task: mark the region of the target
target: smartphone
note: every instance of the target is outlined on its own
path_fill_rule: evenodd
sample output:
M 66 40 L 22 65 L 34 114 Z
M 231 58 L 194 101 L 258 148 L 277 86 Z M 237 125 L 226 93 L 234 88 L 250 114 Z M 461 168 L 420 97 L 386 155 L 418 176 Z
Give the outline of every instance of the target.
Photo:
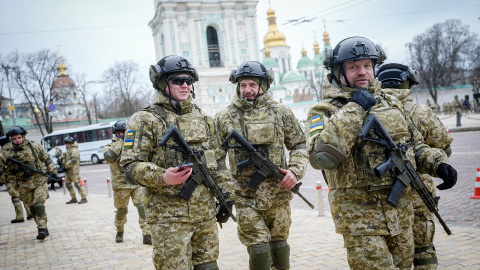
M 193 165 L 193 163 L 183 163 L 177 166 L 179 169 L 178 171 L 182 171 L 186 169 L 187 168 L 191 168 Z

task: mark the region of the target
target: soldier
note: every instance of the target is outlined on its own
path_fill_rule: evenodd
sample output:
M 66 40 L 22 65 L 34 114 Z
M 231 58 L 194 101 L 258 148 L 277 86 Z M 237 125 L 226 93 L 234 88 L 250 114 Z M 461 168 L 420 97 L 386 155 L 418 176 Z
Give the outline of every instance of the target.
M 105 160 L 109 163 L 112 177 L 112 183 L 114 194 L 114 205 L 117 210 L 115 217 L 115 224 L 117 232 L 115 239 L 117 243 L 123 242 L 124 225 L 127 221 L 128 206 L 130 197 L 139 214 L 139 223 L 142 230 L 143 240 L 143 244 L 152 244 L 150 229 L 146 221 L 144 203 L 144 190 L 145 188 L 138 185 L 131 185 L 126 182 L 124 174 L 121 170 L 119 162 L 123 146 L 123 140 L 126 129 L 126 121 L 122 120 L 117 122 L 112 126 L 112 130 L 115 135 L 112 139 L 112 143 L 106 145 L 103 152 Z
M 415 76 L 418 72 L 402 64 L 384 64 L 377 70 L 377 77 L 382 83 L 382 88 L 399 88 L 397 89 L 385 89 L 386 92 L 395 96 L 402 102 L 408 115 L 422 135 L 426 144 L 433 148 L 443 149 L 449 158 L 452 152 L 450 145 L 453 139 L 450 137 L 443 124 L 428 105 L 415 104 L 410 96 L 410 86 L 415 85 L 419 83 L 419 77 Z M 418 194 L 414 193 L 413 208 L 414 206 L 414 221 L 413 228 L 415 248 L 414 261 L 414 269 L 437 269 L 438 263 L 435 249 L 433 245 L 433 241 L 435 230 L 435 225 L 433 221 L 434 214 L 430 212 Z M 420 177 L 428 188 L 434 198 L 436 197 L 435 183 L 430 175 L 419 173 Z M 442 184 L 439 189 L 446 189 L 451 187 Z
M 307 129 L 307 149 L 310 155 L 310 163 L 315 169 L 322 170 L 330 189 L 328 196 L 337 233 L 343 234 L 350 269 L 411 269 L 414 252 L 414 242 L 412 232 L 413 213 L 411 188 L 407 186 L 396 208 L 386 201 L 395 179 L 389 172 L 379 178 L 373 174 L 373 168 L 386 161 L 385 149 L 369 141 L 362 145 L 357 137 L 363 126 L 368 114 L 375 114 L 385 127 L 396 144 L 403 143 L 409 146 L 406 154 L 412 164 L 416 164 L 419 171 L 441 177 L 450 187 L 456 182 L 456 172 L 448 163 L 448 159 L 444 152 L 438 149 L 432 149 L 423 143 L 421 135 L 414 127 L 410 125 L 404 115 L 403 107 L 398 99 L 382 91 L 380 82 L 374 79 L 374 66 L 383 62 L 385 55 L 381 47 L 362 37 L 351 37 L 343 40 L 332 50 L 326 49 L 324 64 L 331 72 L 328 76 L 329 80 L 336 88 L 324 94 L 323 101 L 316 104 L 309 111 Z
M 47 215 L 45 211 L 45 202 L 48 196 L 47 179 L 46 177 L 32 170 L 27 168 L 27 166 L 40 171 L 45 172 L 45 166 L 54 178 L 58 178 L 56 167 L 48 154 L 40 145 L 25 138 L 27 131 L 19 126 L 14 126 L 7 132 L 7 137 L 11 138 L 11 146 L 4 150 L 6 160 L 9 157 L 18 161 L 25 165 L 23 166 L 7 160 L 6 165 L 7 177 L 13 177 L 15 182 L 14 185 L 18 188 L 18 192 L 22 201 L 29 207 L 32 214 L 37 225 L 38 231 L 37 239 L 44 240 L 49 234 L 47 223 Z
M 451 107 L 452 113 L 459 112 L 460 112 L 461 115 L 462 109 L 463 107 L 461 102 L 458 99 L 458 95 L 455 95 L 454 97 L 454 101 L 451 102 Z
M 157 269 L 218 269 L 217 262 L 219 251 L 218 230 L 216 220 L 215 198 L 205 185 L 199 184 L 194 190 L 188 201 L 179 196 L 185 183 L 193 173 L 192 168 L 178 166 L 185 158 L 180 150 L 160 147 L 159 142 L 170 127 L 176 125 L 181 134 L 192 150 L 199 151 L 209 172 L 222 188 L 223 192 L 232 192 L 233 186 L 230 182 L 230 174 L 225 165 L 217 163 L 219 144 L 214 128 L 213 119 L 191 102 L 194 95 L 193 83 L 199 80 L 197 72 L 187 59 L 179 56 L 171 55 L 163 58 L 150 68 L 150 78 L 156 91 L 153 104 L 132 115 L 128 121 L 123 150 L 120 163 L 125 171 L 127 182 L 146 186 L 145 205 L 147 220 L 151 227 L 153 246 L 153 263 Z
M 86 194 L 82 184 L 80 185 L 81 180 L 80 175 L 80 153 L 78 149 L 78 144 L 73 137 L 68 136 L 64 138 L 64 142 L 67 149 L 68 150 L 64 153 L 56 146 L 56 155 L 60 157 L 65 167 L 66 171 L 66 175 L 65 179 L 67 188 L 71 196 L 71 200 L 65 203 L 68 204 L 78 203 L 79 204 L 87 203 Z M 76 187 L 81 197 L 81 201 L 77 201 L 75 191 L 73 185 Z
M 236 94 L 231 104 L 225 110 L 218 112 L 215 118 L 216 128 L 222 142 L 233 129 L 241 133 L 253 146 L 262 148 L 269 157 L 281 170 L 286 176 L 281 180 L 269 175 L 259 186 L 257 190 L 251 188 L 247 185 L 257 169 L 253 166 L 248 167 L 241 171 L 234 165 L 247 159 L 249 154 L 235 149 L 228 150 L 230 170 L 235 180 L 235 199 L 239 222 L 237 227 L 239 239 L 247 248 L 250 259 L 250 269 L 270 269 L 272 264 L 277 269 L 289 269 L 289 247 L 287 240 L 291 223 L 291 212 L 290 201 L 293 197 L 291 190 L 304 175 L 308 162 L 308 158 L 305 146 L 305 135 L 294 114 L 289 108 L 274 101 L 272 95 L 268 90 L 273 80 L 271 70 L 267 70 L 261 63 L 254 61 L 246 61 L 231 72 L 230 81 L 237 85 Z M 288 164 L 284 146 L 289 152 L 289 160 Z M 221 157 L 224 161 L 227 152 L 223 152 Z
M 6 156 L 7 155 L 3 152 L 11 146 L 10 139 L 3 135 L 0 139 L 0 145 L 2 149 L 0 151 L 0 174 L 1 180 L 5 185 L 10 196 L 15 210 L 16 215 L 15 219 L 11 220 L 11 223 L 19 223 L 24 222 L 24 218 L 23 207 L 25 208 L 27 215 L 27 220 L 31 220 L 33 218 L 29 207 L 24 203 L 22 207 L 22 202 L 19 195 L 14 177 L 7 177 L 7 173 L 5 170 Z

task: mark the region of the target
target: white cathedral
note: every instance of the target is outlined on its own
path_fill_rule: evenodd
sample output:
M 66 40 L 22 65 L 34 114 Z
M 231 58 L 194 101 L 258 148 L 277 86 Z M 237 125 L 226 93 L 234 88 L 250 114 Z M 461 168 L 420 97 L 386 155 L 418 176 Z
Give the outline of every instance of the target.
M 199 74 L 199 82 L 195 83 L 195 103 L 199 104 L 203 110 L 212 115 L 228 106 L 235 94 L 235 85 L 229 82 L 230 72 L 243 62 L 251 60 L 262 62 L 267 68 L 271 68 L 274 72 L 274 82 L 270 89 L 275 100 L 290 107 L 300 121 L 304 121 L 310 107 L 320 99 L 316 94 L 326 82 L 326 71 L 323 67 L 323 55 L 317 42 L 314 43 L 314 59 L 309 58 L 305 49 L 301 50 L 302 56 L 296 66 L 296 70 L 292 69 L 290 49 L 286 42 L 286 37 L 277 29 L 275 12 L 271 7 L 267 12 L 267 17 L 269 29 L 263 38 L 264 47 L 259 49 L 256 8 L 257 0 L 210 0 L 196 1 L 174 0 L 166 1 L 154 0 L 156 9 L 154 17 L 149 24 L 152 30 L 157 61 L 168 55 L 178 55 L 189 59 Z M 326 48 L 330 48 L 329 34 L 325 31 L 323 40 Z

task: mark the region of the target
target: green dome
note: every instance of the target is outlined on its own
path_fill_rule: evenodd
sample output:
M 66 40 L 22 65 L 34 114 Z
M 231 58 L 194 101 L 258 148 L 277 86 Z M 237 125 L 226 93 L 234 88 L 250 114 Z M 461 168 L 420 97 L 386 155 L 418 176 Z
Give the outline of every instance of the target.
M 271 67 L 277 67 L 279 66 L 277 62 L 274 58 L 270 57 L 265 57 L 262 62 L 263 65 L 268 68 Z
M 320 54 L 315 54 L 314 59 L 313 57 L 313 62 L 315 66 L 322 66 L 323 64 L 323 54 L 319 53 Z
M 297 81 L 307 81 L 307 79 L 302 75 L 292 71 L 288 71 L 284 76 L 281 82 L 282 84 L 285 83 Z
M 297 65 L 297 69 L 304 67 L 313 66 L 314 66 L 314 64 L 312 60 L 308 57 L 306 56 L 302 56 L 298 62 Z

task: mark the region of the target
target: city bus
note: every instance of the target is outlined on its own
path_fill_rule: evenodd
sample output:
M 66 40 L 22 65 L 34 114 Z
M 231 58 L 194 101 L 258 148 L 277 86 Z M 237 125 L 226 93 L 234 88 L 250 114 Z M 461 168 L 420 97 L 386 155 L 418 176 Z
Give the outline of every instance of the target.
M 110 143 L 113 136 L 112 127 L 115 122 L 108 122 L 86 126 L 55 131 L 45 136 L 41 141 L 41 143 L 44 148 L 49 154 L 55 162 L 56 161 L 55 154 L 55 147 L 57 146 L 64 152 L 66 152 L 66 147 L 64 143 L 64 138 L 68 136 L 73 137 L 78 144 L 78 148 L 80 153 L 80 162 L 85 162 L 90 161 L 94 164 L 102 163 L 104 159 L 103 153 L 103 149 L 106 144 Z

